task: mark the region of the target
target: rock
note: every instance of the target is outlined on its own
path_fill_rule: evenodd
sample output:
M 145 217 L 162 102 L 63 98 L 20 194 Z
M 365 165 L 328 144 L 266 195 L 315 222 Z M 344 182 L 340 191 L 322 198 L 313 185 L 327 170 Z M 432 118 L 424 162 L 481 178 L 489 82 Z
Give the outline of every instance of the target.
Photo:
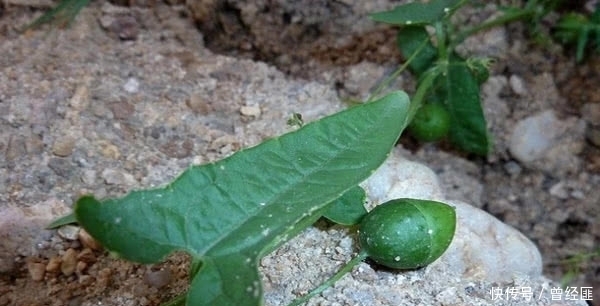
M 509 84 L 511 88 L 514 93 L 520 96 L 525 96 L 528 92 L 523 80 L 520 76 L 512 74 L 509 79 Z
M 101 174 L 101 176 L 104 180 L 106 184 L 111 185 L 127 186 L 131 186 L 135 184 L 135 178 L 130 174 L 126 172 L 114 169 L 105 169 Z
M 552 110 L 548 110 L 523 119 L 516 124 L 510 137 L 509 146 L 509 150 L 513 157 L 519 161 L 524 165 L 545 171 L 551 174 L 559 175 L 569 172 L 576 172 L 580 166 L 577 156 L 582 150 L 585 131 L 585 124 L 583 120 L 572 117 L 561 120 L 557 118 Z
M 72 175 L 74 170 L 74 166 L 69 159 L 54 157 L 48 160 L 48 167 L 53 170 L 55 174 L 64 178 L 68 178 Z
M 126 101 L 118 101 L 120 102 L 115 102 L 110 104 L 109 107 L 112 113 L 113 113 L 113 117 L 117 119 L 124 120 L 129 119 L 135 112 L 135 107 L 133 104 Z M 125 86 L 127 88 L 128 84 L 131 84 L 129 79 Z M 133 90 L 137 92 L 137 89 Z
M 151 271 L 147 272 L 144 276 L 144 282 L 148 285 L 157 288 L 161 288 L 167 285 L 171 282 L 172 278 L 172 274 L 171 270 L 167 268 L 167 269 L 160 270 L 156 271 Z
M 186 101 L 186 105 L 192 110 L 196 113 L 203 115 L 205 115 L 211 112 L 212 111 L 212 107 L 205 97 L 201 96 L 203 95 L 199 93 L 192 93 Z
M 114 159 L 118 159 L 121 155 L 119 148 L 115 145 L 108 141 L 99 141 L 99 145 L 101 149 L 101 155 L 105 157 Z
M 60 236 L 65 239 L 70 240 L 74 240 L 78 239 L 80 228 L 79 226 L 71 225 L 65 225 L 60 227 L 57 231 L 59 235 Z
M 61 258 L 61 264 L 60 269 L 63 275 L 68 276 L 72 275 L 76 270 L 77 266 L 77 253 L 74 249 L 70 248 L 65 251 Z
M 503 223 L 489 214 L 466 203 L 449 200 L 445 202 L 455 207 L 457 215 L 457 229 L 452 243 L 447 251 L 439 260 L 438 265 L 444 265 L 443 269 L 452 271 L 461 276 L 464 280 L 495 282 L 504 283 L 512 281 L 515 274 L 523 274 L 533 278 L 541 276 L 542 268 L 542 258 L 537 248 L 533 243 L 517 230 Z
M 133 94 L 138 92 L 139 90 L 139 81 L 135 78 L 128 78 L 125 84 L 123 85 L 123 89 L 127 92 Z
M 69 136 L 65 136 L 58 139 L 54 142 L 52 149 L 52 153 L 57 156 L 62 157 L 66 157 L 70 155 L 73 151 L 73 149 L 75 145 L 75 140 L 74 138 Z
M 82 182 L 89 186 L 91 186 L 95 185 L 96 181 L 96 176 L 97 174 L 95 170 L 89 169 L 87 169 L 82 172 L 81 179 Z
M 46 271 L 45 270 L 45 264 L 41 263 L 38 263 L 32 262 L 27 264 L 27 266 L 31 279 L 35 281 L 39 281 L 43 280 Z
M 48 263 L 45 268 L 46 272 L 50 272 L 52 273 L 57 272 L 60 270 L 61 262 L 61 257 L 57 256 L 51 257 Z
M 82 244 L 84 246 L 93 250 L 100 250 L 102 249 L 102 245 L 97 241 L 88 233 L 83 229 L 82 228 L 79 232 L 79 240 Z
M 85 249 L 78 254 L 77 259 L 81 262 L 83 262 L 89 264 L 96 262 L 96 257 L 91 248 L 87 247 Z
M 389 199 L 403 197 L 421 199 L 443 200 L 444 196 L 435 173 L 430 169 L 420 164 L 409 162 L 401 158 L 389 158 L 377 171 L 372 174 L 366 182 L 361 184 L 369 196 L 370 201 L 376 203 L 382 203 Z M 404 167 L 401 172 L 397 170 Z
M 509 149 L 512 155 L 518 160 L 526 164 L 540 158 L 546 153 L 548 149 L 555 145 L 556 141 L 560 134 L 564 132 L 564 128 L 551 110 L 532 116 L 528 117 L 518 122 L 513 131 L 510 141 L 510 145 Z
M 240 109 L 240 113 L 245 116 L 252 117 L 256 117 L 260 116 L 261 112 L 260 107 L 258 106 L 242 106 Z

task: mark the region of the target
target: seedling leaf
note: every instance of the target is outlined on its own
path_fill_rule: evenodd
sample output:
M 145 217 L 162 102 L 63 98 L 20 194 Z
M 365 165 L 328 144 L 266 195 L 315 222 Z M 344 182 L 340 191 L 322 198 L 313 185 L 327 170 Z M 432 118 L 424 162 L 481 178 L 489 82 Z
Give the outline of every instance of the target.
M 53 229 L 58 228 L 62 226 L 78 222 L 74 213 L 70 213 L 68 214 L 60 217 L 52 221 L 46 228 L 47 229 Z
M 386 158 L 405 125 L 409 103 L 408 96 L 403 92 L 395 92 L 377 101 L 357 106 L 304 126 L 296 131 L 264 142 L 258 146 L 240 151 L 227 158 L 217 162 L 189 168 L 171 183 L 161 188 L 131 192 L 123 198 L 100 200 L 85 195 L 76 202 L 75 211 L 78 222 L 108 250 L 118 253 L 122 258 L 143 263 L 155 263 L 177 250 L 187 251 L 200 265 L 193 279 L 185 305 L 225 305 L 256 306 L 262 299 L 262 290 L 256 263 L 264 253 L 299 232 L 297 225 L 305 226 L 328 204 L 369 176 Z
M 369 16 L 376 21 L 396 25 L 423 25 L 432 24 L 447 15 L 458 6 L 461 1 L 459 0 L 433 0 L 426 3 L 424 2 L 413 2 L 397 6 L 393 10 L 373 13 Z
M 411 71 L 418 77 L 432 66 L 437 56 L 437 50 L 430 41 L 430 37 L 424 27 L 406 27 L 399 30 L 397 36 L 397 45 L 402 54 L 405 58 L 409 58 L 414 52 L 418 52 L 417 56 L 410 62 L 409 67 Z
M 466 62 L 462 60 L 451 60 L 446 74 L 439 77 L 444 84 L 444 89 L 447 94 L 446 104 L 451 117 L 451 124 L 449 133 L 449 137 L 452 142 L 465 151 L 475 153 L 479 155 L 487 155 L 491 147 L 491 142 L 488 135 L 486 123 L 482 108 L 481 109 L 479 86 L 478 82 L 471 72 Z

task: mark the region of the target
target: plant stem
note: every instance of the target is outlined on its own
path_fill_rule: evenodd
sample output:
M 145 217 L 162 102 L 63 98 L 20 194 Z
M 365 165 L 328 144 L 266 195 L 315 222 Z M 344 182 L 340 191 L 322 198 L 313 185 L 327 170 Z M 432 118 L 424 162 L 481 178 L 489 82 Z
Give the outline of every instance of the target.
M 402 65 L 381 83 L 372 93 L 366 101 L 369 102 L 376 98 L 381 92 L 384 88 L 388 87 L 392 80 L 396 79 L 420 53 L 425 46 L 426 46 L 430 39 L 424 39 L 419 46 Z
M 433 83 L 440 73 L 446 70 L 446 65 L 441 63 L 443 62 L 438 62 L 434 67 L 424 73 L 423 72 L 423 77 L 420 81 L 417 89 L 412 99 L 404 127 L 408 126 L 423 103 L 424 98 L 430 87 L 432 87 Z
M 489 29 L 501 25 L 532 16 L 536 14 L 535 9 L 528 8 L 530 9 L 521 9 L 514 12 L 507 13 L 497 18 L 477 25 L 467 29 L 457 34 L 456 38 L 452 40 L 451 49 L 453 49 L 457 45 L 463 42 L 467 38 L 472 35 L 480 31 L 488 30 Z
M 434 23 L 435 29 L 435 33 L 437 41 L 438 57 L 440 60 L 445 61 L 448 59 L 448 54 L 446 46 L 446 34 L 444 26 L 442 22 L 440 21 L 439 21 Z
M 298 306 L 305 303 L 313 297 L 319 294 L 325 290 L 330 287 L 337 281 L 348 273 L 357 265 L 367 257 L 366 252 L 361 251 L 357 256 L 352 259 L 346 264 L 334 275 L 318 287 L 314 289 L 307 294 L 292 301 L 288 306 Z

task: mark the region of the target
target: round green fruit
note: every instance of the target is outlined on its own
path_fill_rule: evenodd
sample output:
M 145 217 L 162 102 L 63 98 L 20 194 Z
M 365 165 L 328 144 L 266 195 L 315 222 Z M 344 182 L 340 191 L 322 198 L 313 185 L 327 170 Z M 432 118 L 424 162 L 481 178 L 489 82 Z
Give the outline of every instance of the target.
M 444 106 L 438 103 L 433 104 L 429 103 L 422 106 L 417 112 L 413 120 L 408 127 L 409 132 L 418 140 L 427 142 L 440 140 L 447 135 L 450 127 L 450 116 Z
M 454 235 L 456 224 L 456 218 L 455 209 L 443 203 L 428 200 L 406 199 L 396 199 L 380 205 L 375 208 L 364 217 L 360 224 L 359 233 L 359 241 L 362 249 L 372 259 L 379 264 L 396 269 L 414 269 L 428 265 L 440 257 L 450 244 Z

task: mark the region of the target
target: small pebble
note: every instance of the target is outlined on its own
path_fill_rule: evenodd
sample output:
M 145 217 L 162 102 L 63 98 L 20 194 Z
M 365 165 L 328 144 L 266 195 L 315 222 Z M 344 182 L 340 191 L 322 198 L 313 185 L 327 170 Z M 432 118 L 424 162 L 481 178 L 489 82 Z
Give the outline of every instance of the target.
M 83 182 L 88 185 L 95 185 L 96 183 L 96 171 L 91 169 L 85 169 L 82 174 L 81 177 L 82 182 Z
M 261 110 L 259 106 L 242 106 L 240 109 L 240 113 L 245 116 L 252 117 L 256 117 L 260 116 L 261 112 Z
M 119 148 L 111 143 L 107 142 L 102 142 L 101 145 L 101 155 L 108 158 L 117 159 L 120 157 L 120 153 Z
M 519 76 L 515 75 L 511 75 L 509 79 L 509 84 L 513 92 L 520 96 L 523 96 L 527 94 L 527 90 L 524 84 L 524 83 L 523 79 Z
M 137 93 L 139 90 L 139 82 L 134 78 L 129 78 L 126 82 L 123 87 L 126 92 L 133 94 L 133 93 Z
M 76 270 L 77 274 L 80 274 L 87 268 L 88 264 L 82 261 L 78 261 L 76 266 Z
M 35 281 L 39 281 L 43 280 L 46 271 L 45 270 L 46 265 L 42 263 L 29 263 L 27 266 L 31 279 Z
M 70 248 L 65 251 L 65 252 L 62 257 L 61 267 L 61 271 L 65 276 L 69 276 L 73 274 L 76 270 L 77 264 L 77 253 L 74 249 Z
M 580 200 L 586 199 L 585 198 L 585 194 L 580 190 L 573 190 L 570 195 L 574 198 Z
M 102 249 L 102 248 L 101 244 L 94 239 L 89 233 L 83 229 L 82 228 L 79 232 L 79 240 L 82 244 L 84 246 L 93 250 L 97 251 Z
M 79 260 L 86 263 L 92 263 L 96 261 L 96 257 L 92 250 L 89 248 L 85 248 L 82 252 L 81 251 L 77 257 L 78 261 Z
M 130 186 L 135 184 L 135 178 L 129 173 L 113 169 L 105 169 L 101 174 L 101 176 L 104 180 L 106 184 L 111 185 L 120 185 Z
M 53 170 L 54 173 L 59 176 L 64 178 L 68 178 L 72 175 L 74 170 L 74 166 L 71 162 L 71 161 L 65 158 L 53 157 L 48 160 L 48 167 Z
M 562 199 L 567 199 L 569 196 L 565 187 L 565 184 L 562 182 L 560 182 L 554 185 L 549 189 L 549 193 L 553 196 Z
M 200 94 L 194 93 L 190 95 L 189 99 L 186 100 L 186 105 L 195 112 L 199 114 L 208 114 L 212 109 L 211 105 L 200 95 Z
M 517 162 L 513 161 L 510 161 L 504 164 L 504 170 L 509 174 L 512 176 L 517 176 L 522 172 L 522 168 L 521 167 Z
M 528 163 L 540 158 L 557 142 L 557 137 L 563 129 L 562 124 L 555 115 L 553 111 L 549 110 L 544 112 L 527 117 L 520 121 L 514 126 L 509 145 L 509 149 L 513 157 L 523 163 Z
M 58 232 L 59 236 L 67 240 L 74 240 L 78 239 L 78 236 L 80 228 L 79 226 L 71 225 L 67 225 L 60 227 L 57 232 Z
M 81 111 L 85 109 L 88 105 L 89 103 L 89 90 L 86 84 L 80 84 L 76 89 L 74 94 L 69 101 L 69 104 L 73 109 L 77 111 Z M 86 78 L 83 83 L 88 83 L 86 82 L 90 80 Z
M 122 120 L 128 119 L 134 115 L 135 111 L 135 107 L 133 104 L 126 101 L 119 101 L 121 102 L 116 102 L 109 105 L 109 107 L 112 113 L 114 118 Z
M 144 282 L 148 285 L 156 288 L 160 288 L 165 286 L 171 282 L 172 278 L 172 274 L 170 270 L 171 269 L 163 269 L 165 270 L 151 271 L 146 273 L 144 277 Z
M 57 139 L 54 143 L 52 149 L 52 153 L 57 156 L 62 157 L 66 157 L 72 154 L 74 146 L 75 146 L 75 139 L 71 137 L 67 136 Z
M 55 272 L 59 271 L 61 264 L 61 257 L 57 256 L 50 258 L 49 262 L 48 263 L 45 268 L 46 272 Z

